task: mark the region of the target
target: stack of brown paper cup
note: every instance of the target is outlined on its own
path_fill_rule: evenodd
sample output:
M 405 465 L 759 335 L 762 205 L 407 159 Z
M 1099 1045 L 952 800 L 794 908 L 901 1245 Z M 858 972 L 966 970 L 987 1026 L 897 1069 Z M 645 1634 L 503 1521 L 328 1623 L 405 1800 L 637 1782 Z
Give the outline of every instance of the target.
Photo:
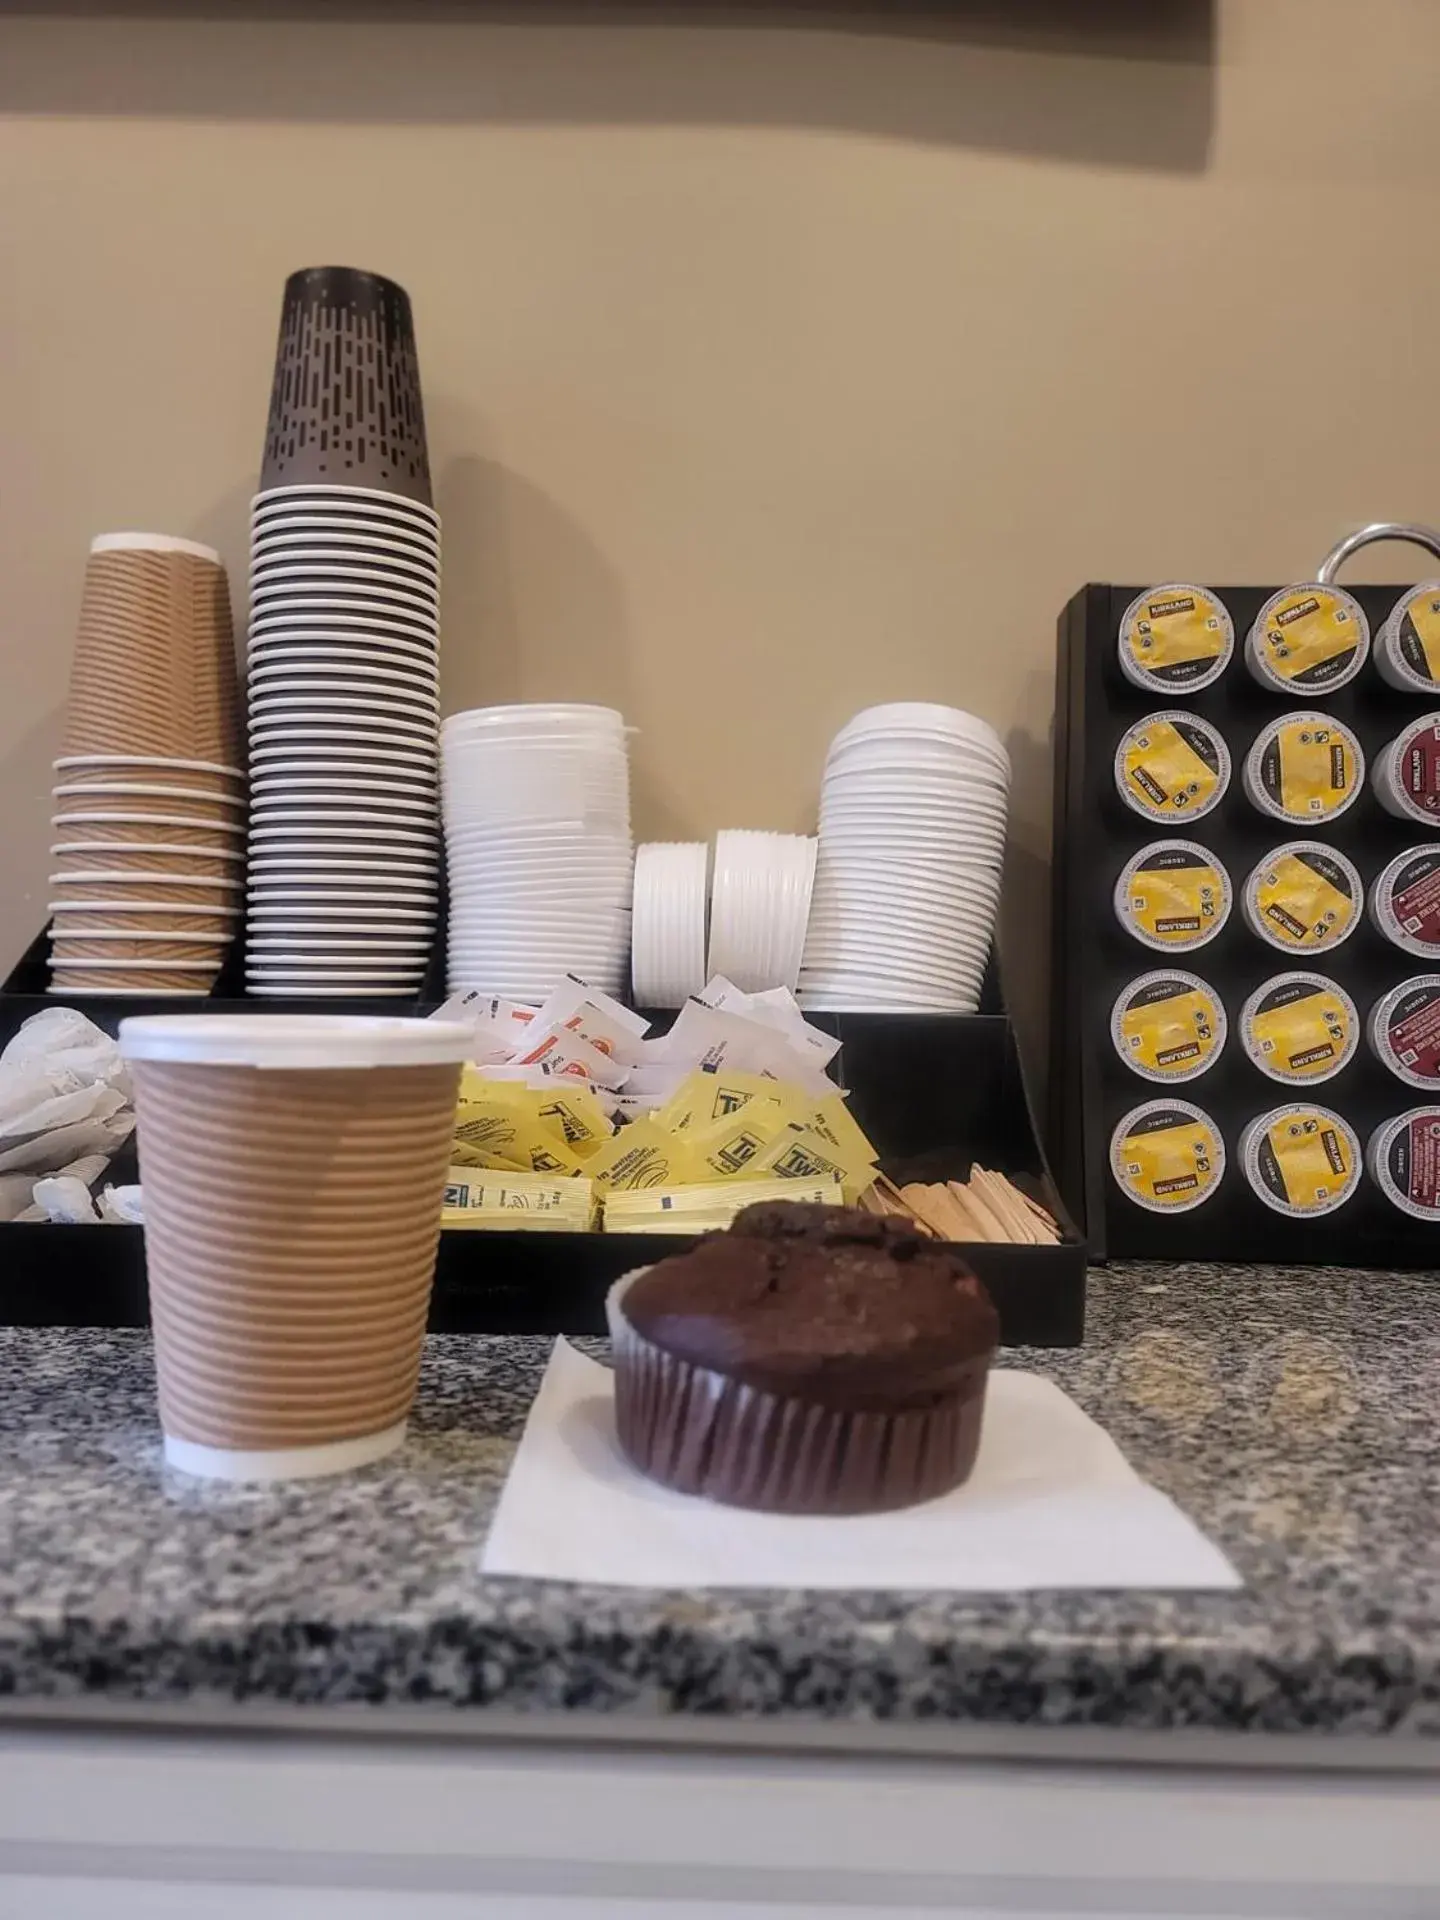
M 171 535 L 104 534 L 92 542 L 72 670 L 64 741 L 55 772 L 50 910 L 52 914 L 52 990 L 68 994 L 203 995 L 211 989 L 237 924 L 243 891 L 247 799 L 232 622 L 226 574 L 214 550 Z
M 135 1084 L 148 1274 L 166 1458 L 188 1472 L 229 1479 L 287 1479 L 341 1471 L 378 1459 L 401 1444 L 416 1385 L 431 1289 L 459 1075 L 471 1038 L 464 1025 L 434 1020 L 202 1015 L 129 1018 L 119 1032 Z

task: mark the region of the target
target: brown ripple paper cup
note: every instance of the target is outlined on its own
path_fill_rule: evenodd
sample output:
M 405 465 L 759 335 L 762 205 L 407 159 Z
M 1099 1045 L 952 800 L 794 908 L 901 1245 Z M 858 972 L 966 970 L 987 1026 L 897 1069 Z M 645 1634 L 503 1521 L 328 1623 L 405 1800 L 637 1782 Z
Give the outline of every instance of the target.
M 162 839 L 165 844 L 200 850 L 240 851 L 244 843 L 240 835 L 217 826 L 170 814 L 144 819 L 123 819 L 117 816 L 97 816 L 80 804 L 51 816 L 55 846 L 110 844 L 117 846 L 145 846 Z
M 192 1473 L 230 1479 L 284 1479 L 343 1471 L 382 1457 L 402 1443 L 418 1375 L 467 1028 L 447 1022 L 334 1017 L 199 1015 L 125 1020 L 120 1039 L 135 1085 L 151 1309 L 166 1460 Z
M 208 996 L 214 983 L 217 970 L 147 972 L 136 966 L 82 968 L 73 966 L 55 968 L 51 974 L 50 994 L 94 995 L 107 994 L 155 998 L 179 995 Z
M 876 1513 L 915 1505 L 950 1492 L 967 1480 L 978 1456 L 991 1352 L 976 1357 L 953 1392 L 924 1407 L 873 1411 L 827 1407 L 805 1398 L 762 1391 L 668 1354 L 636 1332 L 623 1313 L 623 1293 L 645 1268 L 616 1282 L 605 1302 L 614 1358 L 616 1431 L 621 1451 L 643 1475 L 677 1491 L 742 1508 L 807 1515 Z
M 80 872 L 113 873 L 145 873 L 172 877 L 239 878 L 243 864 L 239 849 L 225 855 L 197 849 L 174 852 L 140 846 L 131 852 L 123 848 L 103 846 L 53 852 L 53 873 L 56 878 Z
M 105 960 L 115 964 L 149 961 L 189 962 L 199 969 L 220 970 L 228 944 L 220 940 L 189 941 L 165 935 L 133 934 L 127 937 L 107 932 L 102 935 L 65 935 L 57 932 L 52 938 L 52 964 L 62 969 L 69 960 Z
M 60 759 L 54 764 L 57 784 L 83 787 L 134 783 L 160 785 L 203 797 L 243 797 L 248 781 L 239 769 L 212 768 L 186 761 L 89 756 Z
M 163 535 L 117 534 L 101 536 L 91 545 L 72 667 L 62 758 L 97 755 L 197 760 L 232 768 L 242 763 L 242 733 L 228 582 L 217 553 L 195 543 Z

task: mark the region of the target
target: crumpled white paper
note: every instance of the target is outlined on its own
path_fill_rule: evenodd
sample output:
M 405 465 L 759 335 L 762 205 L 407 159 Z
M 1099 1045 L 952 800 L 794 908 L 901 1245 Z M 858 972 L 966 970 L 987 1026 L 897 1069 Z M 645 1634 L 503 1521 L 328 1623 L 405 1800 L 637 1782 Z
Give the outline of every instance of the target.
M 74 1182 L 87 1192 L 135 1127 L 129 1075 L 117 1041 L 76 1010 L 56 1006 L 27 1019 L 0 1054 L 0 1220 L 85 1218 Z M 64 1183 L 40 1197 L 34 1189 L 53 1177 Z

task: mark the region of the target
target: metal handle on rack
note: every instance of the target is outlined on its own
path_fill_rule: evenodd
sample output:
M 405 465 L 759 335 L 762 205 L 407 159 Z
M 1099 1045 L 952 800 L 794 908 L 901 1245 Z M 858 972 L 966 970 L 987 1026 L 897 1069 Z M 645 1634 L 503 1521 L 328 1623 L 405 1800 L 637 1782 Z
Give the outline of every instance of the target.
M 1327 555 L 1319 567 L 1316 577 L 1318 584 L 1332 585 L 1339 569 L 1352 555 L 1367 545 L 1383 541 L 1392 541 L 1416 544 L 1440 559 L 1440 530 L 1417 524 L 1380 522 L 1364 526 L 1342 539 Z

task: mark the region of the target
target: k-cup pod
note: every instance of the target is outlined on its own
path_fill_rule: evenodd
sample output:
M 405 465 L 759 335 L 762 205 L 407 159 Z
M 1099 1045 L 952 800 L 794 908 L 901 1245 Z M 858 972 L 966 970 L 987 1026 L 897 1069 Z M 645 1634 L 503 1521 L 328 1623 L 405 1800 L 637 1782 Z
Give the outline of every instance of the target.
M 1213 1119 L 1200 1108 L 1176 1098 L 1147 1101 L 1128 1112 L 1115 1128 L 1110 1143 L 1111 1171 L 1122 1192 L 1136 1205 L 1149 1212 L 1172 1215 L 1193 1210 L 1210 1198 L 1224 1175 L 1226 1156 L 1224 1141 Z
M 1253 677 L 1267 689 L 1293 696 L 1325 696 L 1344 686 L 1361 671 L 1370 647 L 1369 623 L 1357 600 L 1337 586 L 1312 583 L 1284 588 L 1268 599 L 1250 628 L 1245 647 L 1246 664 Z
M 1376 756 L 1371 780 L 1377 797 L 1390 814 L 1433 828 L 1440 827 L 1440 710 L 1409 722 Z
M 1353 1059 L 1361 1037 L 1361 1021 L 1354 1001 L 1335 981 L 1315 972 L 1295 971 L 1274 976 L 1248 997 L 1239 1016 L 1240 1041 L 1247 1058 L 1267 1077 L 1285 1084 L 1315 1085 L 1333 1078 Z
M 1440 1092 L 1440 973 L 1412 977 L 1382 995 L 1371 1010 L 1367 1030 L 1372 1052 L 1390 1072 L 1408 1085 L 1431 1093 Z
M 1140 943 L 1159 952 L 1177 953 L 1198 948 L 1210 942 L 1226 923 L 1232 907 L 1232 888 L 1227 870 L 1209 850 L 1193 841 L 1174 839 L 1153 842 L 1134 856 L 1122 871 L 1113 894 L 1116 919 Z
M 460 1069 L 472 1041 L 463 1024 L 425 1020 L 218 1016 L 125 1020 L 119 1036 L 135 1085 L 149 1288 L 166 1459 L 187 1472 L 229 1479 L 284 1479 L 345 1470 L 379 1458 L 401 1444 L 414 1394 L 429 1304 Z
M 1375 668 L 1387 683 L 1399 690 L 1434 695 L 1440 692 L 1440 581 L 1428 581 L 1401 595 L 1375 641 Z
M 1314 841 L 1292 841 L 1277 847 L 1263 858 L 1247 877 L 1241 892 L 1242 915 L 1254 933 L 1283 952 L 1304 956 L 1326 951 L 1343 943 L 1355 930 L 1365 897 L 1361 875 L 1350 860 L 1335 849 Z
M 1369 900 L 1369 912 L 1373 924 L 1388 941 L 1405 951 L 1423 959 L 1440 961 L 1440 843 L 1411 848 L 1392 859 L 1373 883 Z
M 1167 825 L 1201 818 L 1218 805 L 1228 786 L 1231 768 L 1229 751 L 1220 733 L 1211 724 L 1181 709 L 1150 714 L 1127 729 L 1116 750 L 1114 769 L 1117 789 L 1128 806 L 1147 819 Z
M 1172 1084 L 1196 1079 L 1211 1067 L 1225 1045 L 1227 1022 L 1223 1004 L 1213 988 L 1194 974 L 1173 970 L 1150 972 L 1131 982 L 1116 999 L 1111 1014 L 1111 1039 L 1120 1058 L 1139 1076 L 1157 1082 Z
M 1225 672 L 1234 650 L 1234 628 L 1230 614 L 1216 594 L 1191 584 L 1157 586 L 1135 597 L 1121 618 L 1118 641 L 1118 657 L 1122 672 L 1133 684 L 1156 694 L 1185 695 L 1212 685 Z
M 1366 1161 L 1373 1181 L 1391 1204 L 1414 1219 L 1440 1225 L 1440 1102 L 1416 1107 L 1383 1122 L 1371 1133 L 1366 1150 Z
M 1348 1122 L 1328 1108 L 1300 1101 L 1276 1107 L 1252 1120 L 1243 1130 L 1238 1154 L 1250 1190 L 1270 1209 L 1292 1219 L 1315 1219 L 1337 1210 L 1353 1196 L 1362 1176 L 1362 1158 L 1358 1136 Z
M 1363 783 L 1366 762 L 1358 739 L 1351 730 L 1322 712 L 1304 711 L 1285 714 L 1261 730 L 1244 763 L 1243 782 L 1247 796 L 1260 811 L 1293 825 L 1322 825 L 1339 817 L 1355 802 Z

